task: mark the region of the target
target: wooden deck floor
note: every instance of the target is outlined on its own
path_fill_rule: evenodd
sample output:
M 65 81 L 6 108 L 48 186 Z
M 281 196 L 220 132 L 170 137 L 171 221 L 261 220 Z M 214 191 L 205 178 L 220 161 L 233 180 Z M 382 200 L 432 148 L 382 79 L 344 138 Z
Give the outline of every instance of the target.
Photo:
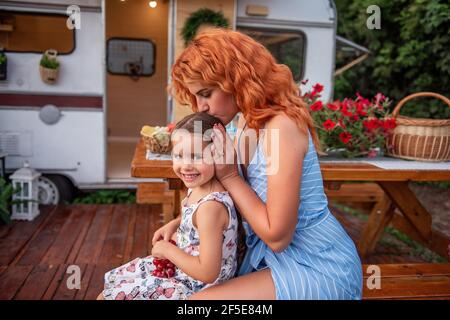
M 40 215 L 33 222 L 22 222 L 14 221 L 10 226 L 0 226 L 0 300 L 19 299 L 95 299 L 102 289 L 104 273 L 109 270 L 139 256 L 148 256 L 151 251 L 151 237 L 155 230 L 161 226 L 161 205 L 135 204 L 137 205 L 80 205 L 42 206 Z M 378 246 L 374 254 L 367 258 L 363 263 L 401 263 L 424 262 L 411 256 L 394 255 L 382 246 Z M 364 224 L 360 221 L 333 209 L 335 214 L 354 240 L 358 241 Z M 66 273 L 70 265 L 80 266 L 81 272 L 81 290 L 68 290 L 67 281 L 72 274 Z
M 102 289 L 103 283 L 103 273 L 137 256 L 148 256 L 151 251 L 151 236 L 161 224 L 160 215 L 161 205 L 71 205 L 69 206 L 50 206 L 42 207 L 40 215 L 32 222 L 14 222 L 8 226 L 0 226 L 0 299 L 95 299 Z M 82 274 L 80 290 L 68 290 L 66 283 L 70 275 L 65 272 L 70 264 L 79 266 Z

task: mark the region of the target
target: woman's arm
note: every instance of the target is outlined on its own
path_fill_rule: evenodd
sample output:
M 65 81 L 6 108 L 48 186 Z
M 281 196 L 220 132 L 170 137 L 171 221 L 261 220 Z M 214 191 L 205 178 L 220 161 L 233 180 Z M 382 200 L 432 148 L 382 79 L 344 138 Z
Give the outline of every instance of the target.
M 199 206 L 195 214 L 195 218 L 200 239 L 199 256 L 193 256 L 185 252 L 176 246 L 164 241 L 160 241 L 156 243 L 152 252 L 155 257 L 168 259 L 184 272 L 193 278 L 206 283 L 212 283 L 219 276 L 222 258 L 223 230 L 227 226 L 228 216 L 228 211 L 223 205 L 216 201 L 207 201 Z
M 284 114 L 276 116 L 269 120 L 266 126 L 267 131 L 265 137 L 263 146 L 267 164 L 268 181 L 267 202 L 265 203 L 259 198 L 251 187 L 228 165 L 216 165 L 216 171 L 223 170 L 220 181 L 230 194 L 235 204 L 245 219 L 251 226 L 254 231 L 273 251 L 281 252 L 290 244 L 297 222 L 298 208 L 300 200 L 299 195 L 303 159 L 308 147 L 308 139 L 306 135 L 302 134 L 295 122 Z M 278 137 L 270 138 L 270 130 L 280 133 Z

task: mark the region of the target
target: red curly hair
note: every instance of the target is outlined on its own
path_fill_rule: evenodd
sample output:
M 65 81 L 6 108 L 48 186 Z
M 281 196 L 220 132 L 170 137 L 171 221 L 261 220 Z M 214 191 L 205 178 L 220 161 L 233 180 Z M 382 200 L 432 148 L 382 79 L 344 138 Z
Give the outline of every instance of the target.
M 291 71 L 286 65 L 276 63 L 275 59 L 265 47 L 247 35 L 229 29 L 211 28 L 199 34 L 181 54 L 173 65 L 171 75 L 173 80 L 168 89 L 178 102 L 184 105 L 190 105 L 193 111 L 198 111 L 196 100 L 186 86 L 187 83 L 200 82 L 206 86 L 218 87 L 223 91 L 232 95 L 238 108 L 242 113 L 249 127 L 258 130 L 263 127 L 265 122 L 274 116 L 282 112 L 295 121 L 302 132 L 307 135 L 307 128 L 310 132 L 316 148 L 321 149 L 312 118 L 305 103 L 300 96 L 300 90 L 294 81 Z

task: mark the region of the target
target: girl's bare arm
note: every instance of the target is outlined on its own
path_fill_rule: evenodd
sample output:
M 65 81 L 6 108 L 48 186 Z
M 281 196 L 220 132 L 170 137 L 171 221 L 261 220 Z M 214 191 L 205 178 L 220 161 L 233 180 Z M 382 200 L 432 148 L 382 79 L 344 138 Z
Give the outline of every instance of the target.
M 184 272 L 193 278 L 206 283 L 212 283 L 219 275 L 221 266 L 223 238 L 223 231 L 227 224 L 228 220 L 228 211 L 223 205 L 215 201 L 207 201 L 199 206 L 195 214 L 195 218 L 200 239 L 199 256 L 193 256 L 173 245 L 167 246 L 164 256 L 168 259 Z

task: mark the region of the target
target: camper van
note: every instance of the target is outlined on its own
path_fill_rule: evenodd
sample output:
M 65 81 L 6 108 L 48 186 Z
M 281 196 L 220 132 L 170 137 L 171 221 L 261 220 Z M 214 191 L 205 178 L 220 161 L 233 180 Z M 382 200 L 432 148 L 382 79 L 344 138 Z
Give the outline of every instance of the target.
M 179 106 L 168 96 L 166 88 L 170 80 L 170 67 L 184 47 L 184 41 L 180 34 L 186 21 L 194 12 L 206 7 L 216 12 L 221 12 L 228 21 L 230 27 L 250 35 L 265 45 L 280 63 L 288 64 L 298 84 L 303 79 L 309 79 L 309 85 L 318 82 L 325 86 L 324 101 L 332 98 L 333 74 L 335 70 L 336 26 L 337 14 L 332 0 L 155 0 L 64 0 L 30 1 L 0 1 L 0 44 L 7 57 L 7 78 L 0 81 L 0 153 L 6 154 L 6 171 L 10 173 L 27 164 L 42 174 L 39 183 L 41 203 L 58 203 L 71 198 L 74 189 L 121 188 L 135 188 L 137 183 L 144 180 L 130 177 L 130 165 L 141 127 L 145 125 L 164 125 L 179 119 L 189 112 L 188 108 Z M 59 70 L 54 83 L 45 82 L 40 69 L 40 60 L 47 49 L 56 50 Z

